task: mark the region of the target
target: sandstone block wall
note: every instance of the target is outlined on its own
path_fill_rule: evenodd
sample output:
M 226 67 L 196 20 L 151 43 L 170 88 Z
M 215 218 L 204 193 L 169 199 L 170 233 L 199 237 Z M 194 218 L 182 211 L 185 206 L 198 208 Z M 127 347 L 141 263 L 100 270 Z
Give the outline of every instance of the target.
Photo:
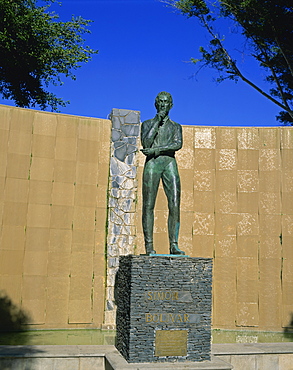
M 243 328 L 261 330 L 282 330 L 291 323 L 293 312 L 293 168 L 293 127 L 257 128 L 239 128 L 183 126 L 184 144 L 176 156 L 180 172 L 182 186 L 180 248 L 193 257 L 214 257 L 213 302 L 213 327 L 231 329 Z M 155 240 L 157 252 L 164 253 L 168 252 L 167 227 L 167 203 L 161 186 L 157 201 L 155 219 Z M 143 237 L 141 223 L 141 189 L 139 185 L 137 212 L 137 239 L 138 253 L 142 253 Z M 141 180 L 144 158 L 139 155 L 138 184 Z
M 105 274 L 105 237 L 107 214 L 107 196 L 111 126 L 109 120 L 76 117 L 1 106 L 0 111 L 0 274 L 1 303 L 5 309 L 9 309 L 9 300 L 20 310 L 25 313 L 27 323 L 33 328 L 45 328 L 100 327 L 103 321 Z M 10 314 L 16 316 L 20 313 L 16 310 Z
M 113 298 L 114 281 L 118 256 L 130 253 L 139 254 L 144 252 L 141 222 L 141 178 L 145 156 L 134 150 L 139 149 L 139 112 L 116 110 L 112 118 L 113 130 L 110 120 L 78 117 L 0 106 L 0 279 L 1 301 L 5 298 L 10 299 L 19 308 L 28 313 L 28 323 L 35 328 L 101 327 L 103 323 L 110 325 L 115 323 L 115 306 Z M 214 258 L 213 297 L 213 327 L 231 329 L 243 328 L 259 330 L 283 330 L 292 321 L 293 307 L 293 127 L 247 128 L 183 126 L 184 146 L 177 154 L 182 186 L 180 247 L 190 256 Z M 167 202 L 161 186 L 157 199 L 155 215 L 155 242 L 157 253 L 168 253 L 167 224 Z

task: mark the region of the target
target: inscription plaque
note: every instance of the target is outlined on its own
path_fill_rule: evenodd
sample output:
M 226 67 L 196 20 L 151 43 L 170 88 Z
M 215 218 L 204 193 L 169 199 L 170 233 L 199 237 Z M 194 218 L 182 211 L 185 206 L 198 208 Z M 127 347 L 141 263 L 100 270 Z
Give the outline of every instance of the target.
M 156 330 L 155 345 L 155 356 L 187 356 L 187 338 L 188 330 Z

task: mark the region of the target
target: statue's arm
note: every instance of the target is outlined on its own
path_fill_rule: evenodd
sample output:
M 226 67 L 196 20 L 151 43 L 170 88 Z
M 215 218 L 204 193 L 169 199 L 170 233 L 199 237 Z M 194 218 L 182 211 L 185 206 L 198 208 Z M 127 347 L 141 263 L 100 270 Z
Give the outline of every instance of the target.
M 175 131 L 174 136 L 172 136 L 172 140 L 169 141 L 166 145 L 157 147 L 155 149 L 155 153 L 156 155 L 163 154 L 165 153 L 163 152 L 176 151 L 182 148 L 183 142 L 182 133 L 182 129 L 181 125 L 178 124 Z
M 152 145 L 154 141 L 156 135 L 158 131 L 160 121 L 156 116 L 155 118 L 151 120 L 145 121 L 142 123 L 141 132 L 141 141 L 143 148 L 151 148 Z

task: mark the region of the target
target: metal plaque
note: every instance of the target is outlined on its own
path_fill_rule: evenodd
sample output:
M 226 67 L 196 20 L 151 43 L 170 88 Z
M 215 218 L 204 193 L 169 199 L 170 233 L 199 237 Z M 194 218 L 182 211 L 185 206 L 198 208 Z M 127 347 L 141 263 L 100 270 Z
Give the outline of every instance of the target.
M 188 330 L 156 330 L 155 347 L 155 356 L 187 356 L 187 342 Z

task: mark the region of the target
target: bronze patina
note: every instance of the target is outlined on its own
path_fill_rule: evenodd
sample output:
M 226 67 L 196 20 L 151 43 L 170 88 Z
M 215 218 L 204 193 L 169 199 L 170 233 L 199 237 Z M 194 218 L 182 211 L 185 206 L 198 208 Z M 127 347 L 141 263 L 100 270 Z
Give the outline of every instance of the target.
M 157 110 L 157 114 L 153 119 L 147 120 L 142 123 L 141 132 L 142 151 L 146 158 L 143 174 L 143 183 L 142 187 L 143 197 L 143 209 L 142 220 L 146 253 L 147 255 L 156 254 L 153 244 L 154 210 L 160 180 L 162 179 L 163 186 L 168 202 L 169 215 L 168 218 L 168 229 L 170 249 L 170 254 L 183 255 L 186 253 L 178 248 L 178 241 L 180 222 L 180 196 L 181 192 L 180 179 L 175 156 L 175 152 L 181 148 L 183 143 L 182 136 L 182 126 L 169 118 L 169 112 L 173 105 L 173 100 L 171 94 L 163 91 L 158 94 L 155 100 L 155 106 Z

